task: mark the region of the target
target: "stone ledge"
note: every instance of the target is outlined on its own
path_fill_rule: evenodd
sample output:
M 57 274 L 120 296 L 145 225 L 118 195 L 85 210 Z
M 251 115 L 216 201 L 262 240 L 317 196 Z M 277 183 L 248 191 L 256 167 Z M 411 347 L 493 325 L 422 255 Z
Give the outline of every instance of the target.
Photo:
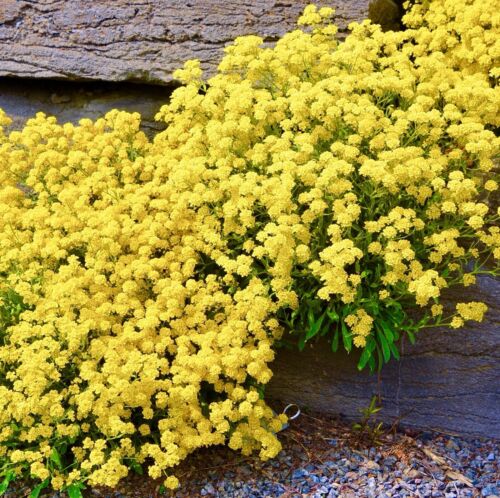
M 485 301 L 490 308 L 483 323 L 457 330 L 437 329 L 421 331 L 415 346 L 404 342 L 401 362 L 392 361 L 382 369 L 379 385 L 377 376 L 356 370 L 357 356 L 338 353 L 333 355 L 327 342 L 319 342 L 301 352 L 280 350 L 272 367 L 275 374 L 266 390 L 268 397 L 327 413 L 344 415 L 347 419 L 360 419 L 359 410 L 367 406 L 372 396 L 380 391 L 383 403 L 380 419 L 388 423 L 399 420 L 402 426 L 455 432 L 460 434 L 500 438 L 500 280 L 484 277 L 478 279 L 478 286 L 453 291 L 453 299 Z
M 2 0 L 0 8 L 0 76 L 78 80 L 137 81 L 163 84 L 172 81 L 172 72 L 189 59 L 199 58 L 208 75 L 213 73 L 223 53 L 222 48 L 239 35 L 258 34 L 270 42 L 293 28 L 299 15 L 310 0 L 236 0 L 229 2 L 218 0 L 181 1 L 177 0 L 98 0 Z M 317 0 L 318 5 L 327 4 L 336 8 L 338 26 L 344 30 L 349 22 L 365 19 L 368 15 L 368 0 Z

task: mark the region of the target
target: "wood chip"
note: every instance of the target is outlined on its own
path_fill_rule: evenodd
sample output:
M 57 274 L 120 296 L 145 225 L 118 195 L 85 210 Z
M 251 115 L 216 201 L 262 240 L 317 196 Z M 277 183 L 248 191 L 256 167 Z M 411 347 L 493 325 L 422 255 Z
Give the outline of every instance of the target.
M 473 487 L 473 483 L 466 477 L 462 474 L 456 471 L 452 470 L 448 470 L 445 475 L 454 481 L 458 481 L 469 487 Z
M 448 466 L 445 460 L 440 456 L 434 453 L 430 450 L 429 449 L 424 447 L 422 450 L 426 455 L 439 465 L 443 466 L 448 467 Z

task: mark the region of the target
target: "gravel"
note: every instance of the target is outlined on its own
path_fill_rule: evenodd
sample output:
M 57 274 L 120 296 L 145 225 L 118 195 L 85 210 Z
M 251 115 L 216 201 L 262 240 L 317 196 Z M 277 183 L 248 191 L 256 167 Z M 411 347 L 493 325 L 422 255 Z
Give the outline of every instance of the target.
M 175 492 L 162 491 L 159 481 L 136 475 L 128 478 L 114 491 L 99 488 L 84 490 L 84 497 L 107 498 L 211 497 L 230 498 L 306 497 L 317 498 L 414 498 L 458 498 L 473 497 L 500 498 L 500 441 L 466 438 L 434 432 L 392 431 L 384 435 L 380 444 L 374 445 L 369 437 L 354 433 L 346 422 L 316 414 L 303 414 L 280 434 L 284 449 L 277 458 L 263 463 L 257 457 L 245 457 L 224 447 L 201 449 L 188 458 L 175 470 L 183 486 Z M 25 496 L 29 488 L 25 486 L 7 492 L 4 496 L 10 498 Z M 53 498 L 64 497 L 62 493 L 48 493 L 43 496 Z

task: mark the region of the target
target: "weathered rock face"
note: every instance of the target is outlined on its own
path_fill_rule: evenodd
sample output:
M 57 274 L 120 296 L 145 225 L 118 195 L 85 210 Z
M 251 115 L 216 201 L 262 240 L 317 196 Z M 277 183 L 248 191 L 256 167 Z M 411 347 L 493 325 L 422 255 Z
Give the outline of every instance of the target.
M 246 34 L 258 34 L 271 41 L 294 27 L 298 16 L 310 0 L 234 0 L 228 3 L 217 0 L 91 0 L 0 0 L 0 76 L 116 81 L 136 81 L 162 83 L 171 81 L 173 71 L 181 66 L 186 59 L 199 58 L 209 74 L 213 72 L 222 56 L 222 48 L 238 36 Z M 318 0 L 317 5 L 326 4 L 336 7 L 338 24 L 343 30 L 350 21 L 366 19 L 369 0 Z
M 450 300 L 457 301 L 478 300 L 486 302 L 490 308 L 482 324 L 471 323 L 469 328 L 453 330 L 447 329 L 431 329 L 420 332 L 415 345 L 404 342 L 401 362 L 391 362 L 383 368 L 379 383 L 376 375 L 356 371 L 357 357 L 331 353 L 329 343 L 320 342 L 300 353 L 293 351 L 279 351 L 273 366 L 275 374 L 266 391 L 268 395 L 288 403 L 293 403 L 333 414 L 342 414 L 351 419 L 360 419 L 359 410 L 367 406 L 372 396 L 381 392 L 383 407 L 380 418 L 389 423 L 400 420 L 400 425 L 500 438 L 500 281 L 485 277 L 478 280 L 478 286 L 459 289 L 447 294 Z

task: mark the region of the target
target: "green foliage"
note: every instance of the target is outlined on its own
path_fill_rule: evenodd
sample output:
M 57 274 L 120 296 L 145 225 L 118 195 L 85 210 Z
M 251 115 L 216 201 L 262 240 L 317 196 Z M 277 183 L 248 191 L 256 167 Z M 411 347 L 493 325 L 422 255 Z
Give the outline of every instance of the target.
M 383 424 L 384 423 L 376 421 L 377 413 L 381 410 L 382 406 L 377 403 L 377 396 L 373 396 L 368 406 L 360 410 L 362 417 L 360 421 L 353 424 L 352 429 L 356 435 L 357 443 L 366 442 L 372 445 L 377 445 L 381 444 L 381 438 L 384 433 Z

